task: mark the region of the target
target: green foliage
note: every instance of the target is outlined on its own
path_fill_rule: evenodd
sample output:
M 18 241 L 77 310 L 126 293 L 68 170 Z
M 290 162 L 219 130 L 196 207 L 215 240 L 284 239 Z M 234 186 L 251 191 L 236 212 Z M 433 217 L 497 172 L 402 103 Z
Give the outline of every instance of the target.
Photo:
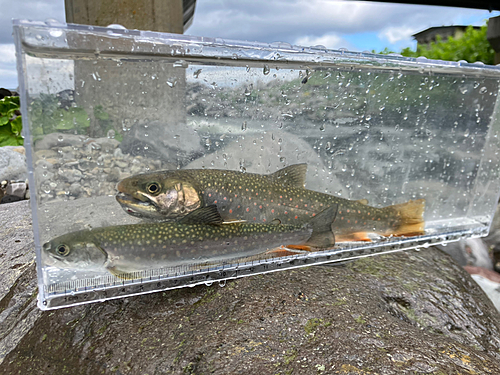
M 95 106 L 93 111 L 95 120 L 98 128 L 104 130 L 104 134 L 106 134 L 111 130 L 115 131 L 114 123 L 110 116 L 104 109 L 102 105 Z M 123 138 L 122 134 L 116 132 L 115 139 L 121 142 Z
M 18 97 L 7 96 L 0 100 L 0 146 L 14 146 L 23 145 L 24 141 L 21 135 L 22 127 L 22 121 L 19 110 L 20 108 L 20 102 Z
M 33 128 L 33 132 L 35 137 L 55 132 L 59 132 L 67 130 L 75 131 L 79 134 L 83 134 L 90 125 L 90 120 L 85 110 L 78 107 L 71 107 L 67 109 L 61 108 L 57 97 L 45 94 L 41 94 L 39 99 L 34 100 L 30 106 L 30 110 L 32 118 L 32 123 L 37 124 Z
M 483 25 L 480 29 L 476 30 L 472 26 L 468 26 L 463 36 L 459 38 L 449 37 L 444 41 L 439 35 L 434 42 L 429 45 L 418 45 L 416 51 L 413 51 L 408 47 L 401 51 L 402 55 L 408 57 L 416 57 L 423 56 L 432 59 L 451 61 L 465 60 L 471 63 L 479 61 L 489 65 L 494 65 L 494 51 L 486 37 L 487 29 L 487 25 Z M 386 47 L 380 54 L 387 54 L 392 52 Z

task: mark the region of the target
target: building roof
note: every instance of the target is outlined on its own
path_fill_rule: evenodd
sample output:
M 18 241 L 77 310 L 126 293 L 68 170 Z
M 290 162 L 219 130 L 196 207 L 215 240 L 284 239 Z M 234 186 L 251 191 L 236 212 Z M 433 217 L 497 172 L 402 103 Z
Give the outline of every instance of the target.
M 431 27 L 419 32 L 412 35 L 415 39 L 419 39 L 421 37 L 423 38 L 428 35 L 434 35 L 442 33 L 444 34 L 446 33 L 450 33 L 458 29 L 463 30 L 464 30 L 469 26 L 465 25 L 450 25 L 452 26 L 447 26 Z M 480 26 L 471 26 L 475 29 L 480 29 Z
M 428 5 L 441 6 L 456 7 L 478 9 L 485 9 L 491 11 L 496 10 L 500 10 L 500 1 L 496 0 L 434 0 L 419 0 L 413 1 L 409 0 L 405 1 L 383 0 L 374 0 L 377 2 L 381 2 L 400 3 L 409 4 Z

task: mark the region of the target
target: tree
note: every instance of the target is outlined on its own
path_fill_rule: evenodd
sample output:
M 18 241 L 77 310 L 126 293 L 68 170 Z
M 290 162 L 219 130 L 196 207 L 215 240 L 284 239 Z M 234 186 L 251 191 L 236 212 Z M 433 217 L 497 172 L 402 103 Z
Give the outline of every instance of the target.
M 478 29 L 474 29 L 471 25 L 467 27 L 465 32 L 462 37 L 458 38 L 450 37 L 446 40 L 442 40 L 441 36 L 437 36 L 436 42 L 432 42 L 428 45 L 418 45 L 416 51 L 413 51 L 408 47 L 401 51 L 402 55 L 408 57 L 416 57 L 423 56 L 432 59 L 452 61 L 466 60 L 471 63 L 478 61 L 492 65 L 494 64 L 494 51 L 486 37 L 487 29 L 487 24 Z M 386 54 L 391 52 L 387 48 L 379 53 Z

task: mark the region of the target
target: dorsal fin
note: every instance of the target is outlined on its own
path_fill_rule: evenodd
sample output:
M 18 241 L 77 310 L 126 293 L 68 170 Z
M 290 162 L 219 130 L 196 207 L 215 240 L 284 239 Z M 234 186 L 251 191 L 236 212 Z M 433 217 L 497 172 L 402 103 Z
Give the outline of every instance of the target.
M 306 180 L 307 164 L 303 163 L 301 164 L 291 165 L 280 170 L 267 176 L 271 182 L 298 188 L 304 188 Z
M 195 210 L 189 214 L 179 221 L 179 223 L 184 224 L 222 224 L 223 220 L 219 213 L 216 205 L 211 205 L 209 206 L 203 207 Z
M 364 205 L 368 205 L 369 201 L 366 199 L 362 199 L 355 201 L 357 202 Z

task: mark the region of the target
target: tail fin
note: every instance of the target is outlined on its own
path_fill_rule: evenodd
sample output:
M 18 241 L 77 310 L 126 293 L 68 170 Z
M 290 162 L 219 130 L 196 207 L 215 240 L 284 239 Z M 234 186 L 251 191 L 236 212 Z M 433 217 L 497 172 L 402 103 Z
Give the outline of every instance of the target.
M 315 248 L 322 248 L 333 247 L 335 244 L 335 236 L 333 232 L 333 223 L 336 217 L 338 209 L 338 205 L 333 205 L 319 213 L 309 221 L 309 224 L 312 228 L 312 232 L 311 236 L 304 245 L 309 246 Z
M 424 234 L 425 220 L 424 222 L 423 216 L 425 205 L 425 199 L 420 199 L 418 200 L 411 200 L 405 203 L 391 206 L 386 208 L 391 210 L 396 215 L 400 217 L 400 222 L 398 227 L 390 233 L 396 236 L 415 236 Z

